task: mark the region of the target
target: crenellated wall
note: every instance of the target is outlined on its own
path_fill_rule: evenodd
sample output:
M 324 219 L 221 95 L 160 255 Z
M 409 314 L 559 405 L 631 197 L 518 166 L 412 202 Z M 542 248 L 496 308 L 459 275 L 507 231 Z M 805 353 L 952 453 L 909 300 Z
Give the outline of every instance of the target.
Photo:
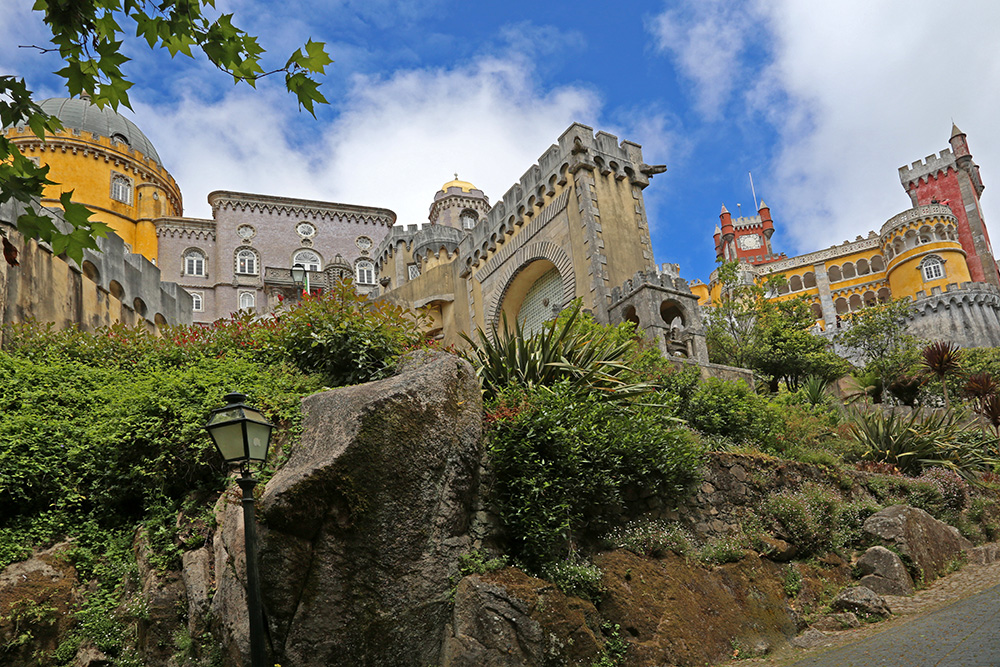
M 113 234 L 97 241 L 102 252 L 85 250 L 82 265 L 52 253 L 47 246 L 23 239 L 14 228 L 21 209 L 14 201 L 0 205 L 0 224 L 19 251 L 19 266 L 13 267 L 0 260 L 0 317 L 4 323 L 23 322 L 32 318 L 42 322 L 51 322 L 59 329 L 76 325 L 87 332 L 117 322 L 132 324 L 144 322 L 151 328 L 168 324 L 190 324 L 192 315 L 191 296 L 173 282 L 162 282 L 159 268 L 140 255 L 127 252 L 124 240 Z M 69 229 L 58 210 L 47 210 L 60 228 Z

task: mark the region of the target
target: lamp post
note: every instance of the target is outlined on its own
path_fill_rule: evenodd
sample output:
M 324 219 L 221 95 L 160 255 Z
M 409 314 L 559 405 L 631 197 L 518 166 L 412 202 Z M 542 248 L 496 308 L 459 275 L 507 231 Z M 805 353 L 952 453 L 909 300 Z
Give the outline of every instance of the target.
M 303 290 L 302 294 L 305 295 L 309 293 L 308 272 L 302 264 L 295 264 L 291 270 L 293 280 L 296 285 L 303 286 Z
M 231 393 L 224 396 L 228 404 L 224 408 L 214 409 L 206 426 L 226 464 L 239 463 L 241 474 L 237 481 L 243 493 L 242 499 L 245 533 L 245 548 L 247 575 L 247 597 L 249 614 L 251 667 L 266 667 L 264 628 L 256 549 L 256 532 L 255 511 L 253 491 L 257 483 L 250 470 L 251 461 L 262 462 L 266 460 L 273 426 L 262 413 L 246 405 L 246 395 L 239 393 Z

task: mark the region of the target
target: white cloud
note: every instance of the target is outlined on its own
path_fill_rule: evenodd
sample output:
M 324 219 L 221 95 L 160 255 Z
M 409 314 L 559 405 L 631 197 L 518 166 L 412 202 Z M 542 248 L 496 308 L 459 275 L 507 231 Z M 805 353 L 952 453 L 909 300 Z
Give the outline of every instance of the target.
M 1000 5 L 992 0 L 972 0 L 950 4 L 906 0 L 845 0 L 825 3 L 796 0 L 745 0 L 737 3 L 688 0 L 665 11 L 650 23 L 657 47 L 669 54 L 679 71 L 693 82 L 699 110 L 707 123 L 751 124 L 767 118 L 775 130 L 774 158 L 769 170 L 755 171 L 758 193 L 765 197 L 792 252 L 814 250 L 878 229 L 884 221 L 910 204 L 898 181 L 897 168 L 947 147 L 952 119 L 967 133 L 971 148 L 989 189 L 991 173 L 1000 174 L 1000 130 L 995 121 L 995 110 L 1000 104 L 1000 55 L 995 48 L 995 30 L 1000 21 Z M 1000 206 L 990 206 L 988 190 L 984 203 L 986 219 L 1000 225 Z M 745 92 L 737 90 L 737 81 L 752 81 Z
M 485 191 L 495 202 L 574 120 L 591 121 L 598 115 L 599 101 L 591 91 L 573 86 L 539 91 L 534 82 L 531 65 L 522 60 L 485 58 L 460 68 L 399 71 L 387 78 L 356 77 L 346 98 L 339 101 L 340 115 L 327 127 L 302 114 L 296 115 L 283 91 L 233 92 L 216 105 L 187 98 L 175 108 L 136 108 L 142 124 L 185 194 L 185 214 L 200 218 L 211 215 L 204 198 L 211 190 L 226 189 L 381 206 L 395 210 L 400 224 L 425 223 L 434 192 L 456 172 Z M 305 146 L 292 145 L 284 130 L 296 122 L 296 137 L 311 129 L 314 140 Z
M 727 0 L 687 0 L 655 17 L 649 27 L 655 38 L 657 48 L 670 54 L 681 74 L 694 82 L 698 110 L 709 119 L 719 117 L 741 74 L 740 55 L 755 34 L 752 15 L 747 6 Z
M 773 32 L 775 57 L 766 76 L 763 97 L 787 102 L 772 117 L 777 121 L 780 146 L 770 187 L 785 208 L 773 210 L 803 250 L 826 246 L 879 228 L 884 221 L 910 204 L 898 181 L 897 168 L 946 147 L 952 119 L 969 135 L 970 146 L 989 186 L 989 172 L 1000 174 L 1000 131 L 995 124 L 995 110 L 1000 102 L 1000 60 L 993 44 L 1000 14 L 1000 6 L 988 0 L 946 5 L 919 2 L 851 0 L 835 3 L 804 3 L 788 0 L 766 3 L 767 20 Z M 987 206 L 986 217 L 1000 225 L 1000 209 Z

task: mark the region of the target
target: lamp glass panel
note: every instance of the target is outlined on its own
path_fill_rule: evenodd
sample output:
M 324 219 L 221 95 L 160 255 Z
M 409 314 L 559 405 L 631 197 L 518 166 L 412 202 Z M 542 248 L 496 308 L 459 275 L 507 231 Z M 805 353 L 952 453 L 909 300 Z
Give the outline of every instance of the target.
M 244 449 L 242 424 L 239 421 L 226 424 L 222 424 L 213 426 L 209 429 L 215 443 L 221 454 L 226 461 L 232 461 L 244 459 L 246 456 Z
M 264 424 L 252 421 L 246 423 L 248 447 L 248 455 L 251 460 L 263 461 L 266 460 L 271 430 L 270 424 Z

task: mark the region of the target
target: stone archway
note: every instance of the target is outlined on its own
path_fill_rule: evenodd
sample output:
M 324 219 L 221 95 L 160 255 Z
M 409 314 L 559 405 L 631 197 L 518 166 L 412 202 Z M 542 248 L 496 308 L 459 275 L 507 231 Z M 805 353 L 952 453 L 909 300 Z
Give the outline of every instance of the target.
M 570 258 L 560 247 L 551 242 L 544 241 L 526 246 L 518 250 L 507 262 L 508 266 L 499 277 L 498 284 L 503 287 L 496 291 L 490 300 L 486 320 L 487 324 L 497 327 L 501 326 L 502 313 L 506 313 L 508 322 L 512 324 L 528 291 L 535 281 L 552 269 L 557 270 L 562 283 L 561 304 L 555 304 L 562 308 L 576 297 L 575 278 Z

